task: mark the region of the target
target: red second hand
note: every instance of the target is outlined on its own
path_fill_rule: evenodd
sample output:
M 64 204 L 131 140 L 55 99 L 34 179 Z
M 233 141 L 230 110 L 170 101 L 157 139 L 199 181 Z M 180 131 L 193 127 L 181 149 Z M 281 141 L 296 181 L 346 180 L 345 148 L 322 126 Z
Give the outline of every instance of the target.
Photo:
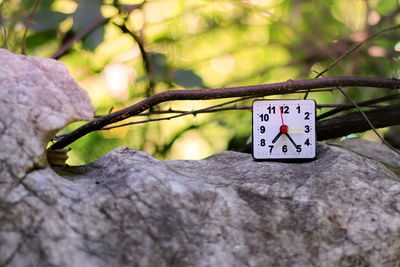
M 286 125 L 284 124 L 283 113 L 282 115 L 283 111 L 283 107 L 281 105 L 280 107 L 280 113 L 282 125 Z
M 281 120 L 282 124 L 280 128 L 280 131 L 282 134 L 286 134 L 288 131 L 288 127 L 284 124 L 283 113 L 282 115 L 283 111 L 283 107 L 281 105 L 280 107 L 280 112 Z

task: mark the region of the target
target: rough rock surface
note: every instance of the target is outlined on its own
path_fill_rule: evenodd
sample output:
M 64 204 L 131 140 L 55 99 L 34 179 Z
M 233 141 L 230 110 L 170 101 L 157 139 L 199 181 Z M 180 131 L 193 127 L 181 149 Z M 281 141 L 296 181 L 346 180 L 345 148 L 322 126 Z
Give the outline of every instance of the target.
M 86 93 L 72 78 L 63 64 L 51 59 L 30 57 L 21 55 L 16 55 L 4 49 L 0 49 L 0 64 L 1 68 L 0 77 L 0 140 L 1 147 L 0 152 L 0 174 L 6 173 L 20 180 L 30 169 L 43 167 L 46 163 L 44 148 L 55 132 L 72 122 L 78 120 L 89 120 L 93 115 L 93 109 Z
M 332 143 L 332 144 L 349 150 L 366 157 L 379 161 L 398 174 L 400 174 L 400 164 L 399 155 L 389 148 L 379 143 L 365 140 L 356 138 L 354 139 L 348 139 L 343 141 L 339 143 Z
M 9 140 L 10 145 L 0 145 L 0 266 L 369 266 L 398 266 L 400 262 L 400 179 L 395 170 L 400 159 L 397 154 L 392 154 L 393 160 L 385 159 L 368 152 L 368 146 L 374 151 L 383 149 L 380 145 L 366 144 L 363 153 L 351 151 L 349 140 L 342 147 L 318 144 L 318 159 L 303 163 L 277 162 L 255 162 L 249 153 L 223 152 L 199 161 L 158 161 L 145 153 L 122 147 L 110 152 L 92 163 L 85 166 L 52 169 L 46 165 L 44 145 L 54 131 L 72 120 L 88 118 L 91 109 L 86 96 L 71 79 L 60 64 L 50 60 L 15 56 L 0 49 L 0 59 L 3 64 L 14 61 L 32 65 L 19 78 L 19 66 L 0 79 L 0 122 L 4 126 L 0 132 L 0 140 Z M 34 86 L 44 87 L 46 82 L 35 80 L 37 75 L 56 84 L 40 90 Z M 4 78 L 15 82 L 3 85 Z M 21 102 L 24 97 L 28 94 L 29 101 Z M 40 114 L 40 119 L 29 114 Z M 48 95 L 56 95 L 56 101 Z
M 30 57 L 21 55 L 16 55 L 4 49 L 0 49 L 0 64 L 1 68 L 0 77 L 0 267 L 10 262 L 17 267 L 21 260 L 25 266 L 37 265 L 41 256 L 39 252 L 40 247 L 36 244 L 27 240 L 38 240 L 40 235 L 35 235 L 37 223 L 45 218 L 34 215 L 36 208 L 44 208 L 41 203 L 41 193 L 30 187 L 31 183 L 39 186 L 31 176 L 35 177 L 39 176 L 42 181 L 46 177 L 56 177 L 47 165 L 45 147 L 54 133 L 73 121 L 90 119 L 93 115 L 93 109 L 86 93 L 72 78 L 63 64 L 51 59 Z M 26 260 L 20 257 L 26 253 Z M 42 178 L 39 173 L 46 173 Z

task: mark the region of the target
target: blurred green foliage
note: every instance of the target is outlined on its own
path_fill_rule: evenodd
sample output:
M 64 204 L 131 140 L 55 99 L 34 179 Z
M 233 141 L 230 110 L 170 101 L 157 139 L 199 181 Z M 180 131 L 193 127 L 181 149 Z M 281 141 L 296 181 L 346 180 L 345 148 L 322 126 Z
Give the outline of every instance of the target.
M 107 0 L 42 0 L 30 26 L 26 41 L 28 55 L 50 57 L 73 38 L 78 39 L 59 59 L 67 65 L 72 75 L 81 86 L 87 90 L 99 115 L 128 106 L 151 94 L 173 89 L 194 88 L 211 88 L 268 83 L 296 79 L 312 78 L 357 42 L 374 32 L 400 22 L 400 5 L 398 0 L 220 0 L 215 1 L 195 0 L 155 0 L 151 1 Z M 78 164 L 91 161 L 113 148 L 124 145 L 145 151 L 161 159 L 190 158 L 201 158 L 216 152 L 235 148 L 245 143 L 251 134 L 251 113 L 247 111 L 227 111 L 217 113 L 183 117 L 169 121 L 152 122 L 93 133 L 73 143 L 70 164 Z M 332 76 L 347 75 L 399 77 L 400 31 L 393 31 L 376 38 L 348 57 L 326 75 Z M 28 26 L 35 0 L 1 0 L 1 46 L 15 52 L 20 52 L 24 29 Z M 224 101 L 194 101 L 166 103 L 156 109 L 169 109 L 190 110 L 204 108 Z M 383 90 L 361 89 L 348 90 L 354 100 L 364 100 L 390 93 Z M 330 103 L 343 103 L 347 101 L 338 93 L 313 93 L 310 98 L 316 99 L 319 104 Z M 63 132 L 72 130 L 82 123 L 76 123 L 67 127 Z M 238 104 L 250 106 L 252 99 Z M 127 121 L 143 120 L 148 117 L 137 117 Z M 276 96 L 294 98 L 302 95 Z M 125 12 L 135 4 L 133 11 Z

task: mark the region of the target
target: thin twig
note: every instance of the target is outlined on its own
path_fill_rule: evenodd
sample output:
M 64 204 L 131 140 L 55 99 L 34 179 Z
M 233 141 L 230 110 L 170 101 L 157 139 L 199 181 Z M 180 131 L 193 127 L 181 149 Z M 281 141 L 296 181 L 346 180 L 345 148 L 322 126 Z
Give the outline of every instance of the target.
M 370 35 L 365 39 L 354 46 L 350 49 L 348 50 L 339 57 L 333 62 L 325 69 L 316 76 L 315 78 L 318 78 L 325 74 L 325 73 L 331 69 L 336 65 L 345 57 L 350 54 L 363 45 L 370 40 L 383 33 L 400 28 L 400 25 L 396 25 L 381 30 Z
M 396 89 L 400 88 L 400 80 L 383 78 L 355 77 L 336 77 L 332 78 L 325 78 L 294 81 L 290 80 L 286 82 L 249 86 L 214 89 L 184 90 L 175 90 L 167 91 L 153 95 L 133 105 L 121 110 L 93 120 L 75 130 L 68 135 L 64 136 L 57 142 L 51 146 L 51 149 L 58 149 L 63 148 L 83 136 L 91 132 L 99 130 L 108 125 L 121 121 L 138 114 L 158 104 L 169 101 L 184 100 L 205 100 L 238 97 L 258 97 L 272 95 L 277 95 L 285 93 L 294 93 L 299 91 L 320 88 L 329 88 L 339 86 L 352 86 L 365 87 L 388 88 Z
M 374 132 L 382 141 L 385 144 L 391 149 L 397 153 L 400 154 L 400 151 L 397 150 L 382 137 L 377 131 L 374 126 L 369 119 L 363 110 L 361 110 L 360 106 L 354 101 L 353 100 L 350 96 L 346 94 L 341 86 L 336 86 L 336 87 L 352 104 L 356 107 L 363 117 L 368 124 Z M 322 73 L 321 75 L 323 77 L 324 77 Z
M 395 148 L 381 136 L 381 134 L 376 130 L 374 126 L 371 122 L 366 115 L 364 111 L 361 110 L 361 109 L 355 101 L 348 95 L 339 87 L 340 92 L 355 106 L 362 115 L 365 120 L 369 125 L 373 131 L 381 140 L 381 141 L 391 149 L 398 154 L 400 154 L 400 151 Z
M 358 106 L 368 106 L 386 101 L 397 99 L 399 99 L 400 98 L 400 94 L 394 94 L 390 95 L 374 99 L 360 102 L 357 103 Z M 348 104 L 350 105 L 343 106 L 339 106 L 336 108 L 326 112 L 316 117 L 318 118 L 315 119 L 319 120 L 323 119 L 343 111 L 348 110 L 355 107 L 353 104 Z
M 177 110 L 173 109 L 163 110 L 157 110 L 146 112 L 141 113 L 133 116 L 134 117 L 145 117 L 157 115 L 176 114 L 178 114 L 187 113 L 192 114 L 213 113 L 222 111 L 243 110 L 251 110 L 253 106 L 240 106 L 234 105 L 232 106 L 220 108 L 214 108 L 210 110 L 201 111 L 199 110 L 187 111 L 189 110 Z M 317 109 L 334 108 L 354 108 L 354 105 L 350 104 L 317 104 L 316 107 Z M 364 107 L 377 108 L 381 108 L 385 106 L 383 105 L 361 105 Z M 95 118 L 98 118 L 103 116 L 96 115 Z M 60 134 L 62 135 L 57 135 L 57 137 L 60 137 L 66 134 Z
M 51 56 L 51 58 L 56 59 L 57 59 L 64 55 L 67 51 L 67 50 L 71 48 L 74 43 L 82 39 L 99 27 L 104 24 L 108 22 L 111 18 L 99 18 L 85 28 L 66 42 Z M 142 5 L 132 5 L 127 8 L 126 12 L 130 13 L 132 11 L 136 8 L 137 8 Z
M 153 119 L 144 120 L 142 121 L 130 122 L 123 124 L 107 127 L 105 127 L 99 130 L 107 130 L 135 124 L 158 121 L 164 120 L 168 120 L 188 115 L 194 115 L 194 116 L 200 113 L 214 112 L 215 109 L 219 107 L 223 106 L 237 102 L 242 101 L 249 99 L 254 97 L 249 96 L 251 97 L 244 97 L 230 101 L 215 105 L 202 109 L 192 111 L 188 111 L 180 114 L 168 117 Z
M 222 111 L 239 110 L 251 110 L 253 106 L 240 106 L 235 105 L 231 106 L 222 108 L 216 108 L 209 110 L 202 111 L 198 110 L 193 111 L 175 110 L 174 109 L 153 111 L 144 113 L 141 113 L 134 116 L 149 116 L 156 115 L 173 114 L 177 114 L 186 113 L 190 112 L 194 114 L 206 113 L 210 113 Z M 344 107 L 342 108 L 354 107 L 352 104 L 319 104 L 315 106 L 318 109 L 329 108 L 333 108 Z M 382 107 L 383 106 L 373 105 L 362 105 L 365 106 L 376 108 Z
M 351 104 L 319 104 L 315 106 L 317 109 L 330 108 L 341 108 L 339 107 L 348 108 L 353 108 L 355 107 Z M 372 105 L 363 105 L 363 107 L 377 108 L 381 108 L 385 106 L 386 105 L 374 105 L 370 104 Z
M 231 106 L 222 108 L 214 108 L 210 110 L 201 111 L 201 110 L 188 111 L 182 110 L 176 110 L 172 109 L 166 110 L 157 110 L 149 112 L 138 114 L 134 116 L 149 116 L 156 115 L 175 114 L 190 113 L 194 114 L 207 113 L 212 113 L 221 111 L 242 110 L 251 110 L 253 106 L 240 106 L 235 105 Z M 355 107 L 351 104 L 320 104 L 316 105 L 317 110 L 318 109 L 331 108 L 351 108 Z M 380 108 L 383 106 L 381 105 L 361 105 L 364 106 L 374 108 Z
M 82 39 L 99 27 L 109 21 L 110 18 L 100 18 L 96 20 L 91 24 L 84 28 L 84 29 L 64 43 L 51 57 L 51 58 L 56 59 L 58 59 L 66 53 L 69 48 L 71 48 L 74 43 Z
M 99 130 L 108 130 L 125 126 L 157 121 L 168 120 L 188 115 L 192 115 L 196 116 L 197 114 L 206 113 L 210 113 L 219 111 L 230 110 L 234 109 L 233 107 L 217 108 L 219 107 L 237 102 L 238 102 L 253 98 L 254 97 L 243 97 L 238 99 L 237 99 L 219 104 L 215 105 L 205 108 L 197 110 L 187 111 L 168 110 L 152 111 L 135 115 L 136 116 L 147 116 L 165 114 L 179 114 L 177 115 L 161 118 L 142 120 L 140 121 L 130 122 L 113 126 L 105 127 Z M 64 136 L 68 135 L 72 132 L 61 134 L 52 139 L 57 141 Z M 251 109 L 251 106 L 236 106 L 238 111 L 240 109 L 242 110 Z
M 115 27 L 116 26 L 124 33 L 125 33 L 129 35 L 135 40 L 138 45 L 141 55 L 144 68 L 149 78 L 149 83 L 147 93 L 146 95 L 147 97 L 153 94 L 154 94 L 154 85 L 155 87 L 153 69 L 150 58 L 144 47 L 144 44 L 142 39 L 128 28 L 126 25 L 126 19 L 124 23 L 124 24 L 121 25 L 114 23 Z
M 233 106 L 218 108 L 206 109 L 190 111 L 166 110 L 155 113 L 151 112 L 139 114 L 136 116 L 148 116 L 158 114 L 180 114 L 172 116 L 159 118 L 154 119 L 152 118 L 145 120 L 130 122 L 113 126 L 105 127 L 99 130 L 108 130 L 121 127 L 145 123 L 159 121 L 169 120 L 180 117 L 188 115 L 192 115 L 196 116 L 197 114 L 212 113 L 221 112 L 225 111 L 252 110 L 252 106 L 239 106 L 233 105 Z M 324 108 L 339 107 L 337 106 L 344 107 L 355 107 L 351 104 L 337 104 L 335 105 L 317 105 L 316 108 Z M 379 108 L 383 108 L 383 106 L 372 105 L 368 105 L 368 107 Z M 63 136 L 64 135 L 60 135 L 56 138 Z
M 143 65 L 146 73 L 149 78 L 149 82 L 148 87 L 146 91 L 146 95 L 147 97 L 154 93 L 155 82 L 154 79 L 154 72 L 152 63 L 150 59 L 149 55 L 145 49 L 144 44 L 144 38 L 130 30 L 128 26 L 127 27 L 128 20 L 128 16 L 125 16 L 123 22 L 121 25 L 114 22 L 112 23 L 116 26 L 124 33 L 126 33 L 132 37 L 138 45 L 142 59 Z M 128 13 L 129 14 L 130 13 L 129 9 L 128 11 L 121 8 L 121 5 L 117 2 L 119 1 L 114 1 L 114 6 L 116 6 L 119 10 L 119 12 L 123 11 Z M 145 1 L 140 5 L 142 6 L 144 5 L 146 1 Z
M 40 2 L 40 0 L 36 0 L 33 7 L 32 11 L 28 19 L 27 24 L 25 28 L 22 40 L 21 47 L 21 54 L 27 55 L 26 54 L 26 42 L 28 31 L 30 27 L 31 24 L 33 24 L 33 18 L 39 6 Z
M 145 113 L 143 112 L 132 116 L 132 117 L 141 116 L 147 116 L 164 114 L 183 113 L 190 112 L 188 111 L 178 111 L 170 109 L 168 110 L 153 110 Z M 337 89 L 333 88 L 331 89 L 321 89 L 313 90 L 312 93 L 319 92 L 331 92 Z M 332 107 L 336 107 L 340 105 L 345 105 L 343 104 L 334 104 L 329 106 Z M 104 116 L 106 115 L 95 115 L 94 118 L 99 118 Z M 296 92 L 297 93 L 302 94 L 300 93 L 305 93 L 305 91 L 306 90 L 302 91 L 301 90 Z M 197 112 L 200 113 L 208 113 L 211 111 L 205 111 L 203 112 Z M 318 108 L 322 108 L 319 106 L 325 106 L 323 105 L 317 105 Z M 286 93 L 282 93 L 283 96 Z M 330 105 L 326 105 L 324 105 L 327 107 Z M 106 113 L 108 114 L 112 113 L 110 112 Z M 256 97 L 252 97 L 250 98 L 254 98 Z M 225 109 L 228 110 L 230 109 Z M 197 111 L 192 111 L 195 112 Z
M 205 110 L 195 110 L 191 111 L 177 110 L 172 109 L 166 110 L 157 110 L 139 114 L 134 116 L 149 116 L 156 115 L 175 114 L 187 114 L 185 113 L 191 114 L 195 114 L 195 115 L 203 113 L 210 113 L 222 111 L 235 110 L 244 110 L 251 109 L 251 106 L 241 106 L 233 105 L 233 106 L 221 108 L 216 108 Z
M 370 40 L 383 33 L 400 28 L 400 24 L 398 25 L 397 25 L 386 28 L 383 29 L 368 36 L 367 38 L 353 46 L 353 47 L 345 52 L 328 66 L 328 67 L 321 72 L 320 72 L 316 75 L 315 79 L 320 77 L 330 70 L 335 66 L 347 56 L 356 50 Z M 308 90 L 304 97 L 305 100 L 308 96 Z

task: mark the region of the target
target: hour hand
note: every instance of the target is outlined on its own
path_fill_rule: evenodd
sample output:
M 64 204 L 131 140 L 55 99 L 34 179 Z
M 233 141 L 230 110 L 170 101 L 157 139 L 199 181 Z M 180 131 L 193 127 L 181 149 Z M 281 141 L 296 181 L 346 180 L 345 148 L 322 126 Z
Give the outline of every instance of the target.
M 277 141 L 282 134 L 281 130 L 277 135 L 272 141 L 273 144 Z

